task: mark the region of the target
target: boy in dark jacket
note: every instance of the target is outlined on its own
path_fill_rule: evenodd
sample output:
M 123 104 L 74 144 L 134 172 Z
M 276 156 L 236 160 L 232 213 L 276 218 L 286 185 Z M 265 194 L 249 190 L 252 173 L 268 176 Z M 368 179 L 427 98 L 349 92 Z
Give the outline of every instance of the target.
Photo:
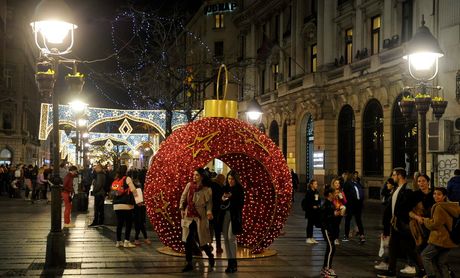
M 334 241 L 339 237 L 336 233 L 337 229 L 337 221 L 335 221 L 335 218 L 341 215 L 340 210 L 337 210 L 333 203 L 334 198 L 336 198 L 336 189 L 329 187 L 324 191 L 325 200 L 321 208 L 321 229 L 326 246 L 326 250 L 324 258 L 323 269 L 322 267 L 321 273 L 322 277 L 335 277 L 337 276 L 332 268 L 332 262 L 335 251 L 335 246 Z

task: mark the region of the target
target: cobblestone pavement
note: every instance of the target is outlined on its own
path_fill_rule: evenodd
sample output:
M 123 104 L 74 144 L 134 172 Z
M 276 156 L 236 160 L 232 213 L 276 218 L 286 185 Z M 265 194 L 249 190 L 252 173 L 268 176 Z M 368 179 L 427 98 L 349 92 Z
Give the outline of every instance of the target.
M 92 198 L 90 198 L 90 209 L 88 213 L 74 213 L 71 218 L 75 220 L 76 228 L 65 230 L 67 267 L 57 274 L 43 271 L 46 249 L 46 237 L 50 228 L 50 205 L 38 202 L 34 204 L 20 199 L 9 199 L 4 196 L 0 197 L 1 223 L 0 236 L 1 240 L 0 277 L 46 277 L 63 276 L 86 277 L 90 276 L 107 277 L 123 277 L 127 276 L 138 277 L 319 277 L 319 272 L 322 265 L 325 246 L 319 230 L 315 230 L 315 238 L 322 241 L 318 244 L 313 246 L 305 244 L 305 221 L 300 206 L 302 194 L 298 193 L 293 208 L 293 212 L 289 218 L 284 230 L 284 235 L 277 239 L 270 248 L 277 251 L 277 256 L 255 259 L 240 260 L 237 274 L 225 274 L 226 260 L 217 260 L 214 272 L 209 272 L 207 260 L 196 259 L 196 270 L 186 274 L 180 273 L 184 263 L 184 258 L 161 254 L 155 250 L 162 246 L 155 234 L 150 229 L 149 234 L 153 239 L 153 244 L 127 249 L 114 247 L 115 231 L 114 226 L 104 226 L 97 228 L 87 228 L 92 219 Z M 377 277 L 373 268 L 374 262 L 378 259 L 377 255 L 379 244 L 381 205 L 370 201 L 365 205 L 364 220 L 367 242 L 361 245 L 355 240 L 343 242 L 338 246 L 333 265 L 339 277 L 349 278 L 360 277 Z M 451 252 L 449 260 L 455 271 L 460 271 L 460 251 L 457 249 Z

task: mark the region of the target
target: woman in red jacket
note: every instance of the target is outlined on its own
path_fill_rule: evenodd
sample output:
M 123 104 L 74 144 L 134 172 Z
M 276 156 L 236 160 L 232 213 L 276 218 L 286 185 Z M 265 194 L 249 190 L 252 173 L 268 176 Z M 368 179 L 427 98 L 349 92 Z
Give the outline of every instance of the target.
M 77 167 L 72 165 L 69 169 L 69 171 L 64 178 L 63 191 L 62 189 L 61 196 L 65 204 L 64 217 L 64 228 L 71 228 L 75 227 L 75 225 L 71 223 L 70 218 L 72 208 L 71 197 L 72 197 L 74 193 L 73 182 L 74 177 L 77 175 Z

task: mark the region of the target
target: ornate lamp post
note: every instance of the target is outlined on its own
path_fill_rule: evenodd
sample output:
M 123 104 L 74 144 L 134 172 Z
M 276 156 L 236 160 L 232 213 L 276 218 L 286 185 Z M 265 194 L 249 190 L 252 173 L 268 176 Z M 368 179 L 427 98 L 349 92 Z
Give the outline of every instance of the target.
M 260 105 L 255 98 L 254 98 L 249 101 L 246 112 L 246 117 L 248 122 L 255 125 L 259 124 L 261 121 L 263 113 L 262 109 Z
M 60 160 L 59 153 L 59 104 L 58 99 L 54 90 L 54 85 L 58 76 L 58 66 L 61 62 L 58 57 L 65 54 L 69 53 L 73 47 L 74 37 L 73 33 L 77 26 L 73 23 L 71 10 L 63 0 L 43 0 L 37 5 L 31 25 L 35 39 L 35 43 L 40 50 L 42 57 L 49 63 L 50 67 L 45 73 L 49 75 L 47 79 L 43 79 L 43 74 L 37 73 L 36 78 L 40 92 L 52 96 L 53 112 L 53 136 L 51 149 L 53 153 L 53 176 L 50 180 L 52 184 L 51 189 L 52 194 L 51 201 L 51 228 L 47 238 L 47 242 L 45 268 L 64 268 L 66 264 L 65 245 L 64 235 L 61 228 L 61 199 L 60 195 L 62 182 L 59 176 L 59 164 Z M 41 80 L 49 81 L 46 87 L 40 85 Z
M 419 82 L 415 87 L 408 89 L 415 92 L 415 98 L 406 97 L 401 101 L 400 105 L 402 113 L 406 115 L 410 106 L 415 108 L 420 117 L 420 131 L 419 142 L 421 150 L 420 163 L 421 161 L 421 172 L 426 173 L 426 114 L 431 106 L 433 109 L 433 113 L 438 120 L 444 112 L 448 103 L 438 96 L 434 96 L 441 88 L 438 86 L 433 86 L 428 82 L 434 79 L 438 72 L 438 59 L 444 55 L 437 40 L 426 26 L 423 15 L 421 25 L 416 32 L 412 39 L 407 43 L 406 54 L 403 58 L 408 60 L 409 72 L 412 77 Z M 409 104 L 412 100 L 413 104 Z
M 69 103 L 69 104 L 71 108 L 74 113 L 76 122 L 76 147 L 75 160 L 77 165 L 79 162 L 79 146 L 81 146 L 80 141 L 80 129 L 82 128 L 81 124 L 83 124 L 83 128 L 87 124 L 81 121 L 80 121 L 86 109 L 87 105 L 87 104 L 78 99 Z

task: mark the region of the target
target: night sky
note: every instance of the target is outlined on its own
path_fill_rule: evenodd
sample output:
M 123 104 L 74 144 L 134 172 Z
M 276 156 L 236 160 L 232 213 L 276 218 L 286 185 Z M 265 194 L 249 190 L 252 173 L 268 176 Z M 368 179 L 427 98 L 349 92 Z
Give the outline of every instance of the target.
M 177 11 L 187 17 L 193 15 L 200 6 L 203 1 L 199 0 L 163 0 L 159 1 L 155 0 L 140 0 L 136 1 L 116 0 L 66 0 L 66 1 L 75 14 L 76 24 L 79 26 L 75 34 L 75 44 L 72 53 L 67 55 L 68 58 L 76 58 L 80 60 L 92 60 L 104 58 L 114 53 L 114 49 L 112 45 L 112 22 L 121 11 L 126 10 L 129 5 L 133 5 L 138 10 L 150 13 L 154 12 L 166 17 L 175 11 Z M 115 83 L 111 82 L 98 81 L 95 77 L 93 81 L 86 77 L 86 83 L 84 89 L 84 97 L 90 106 L 94 106 L 112 108 L 124 108 L 115 102 L 123 103 L 127 103 L 128 96 L 124 88 Z M 80 64 L 78 67 L 79 71 L 87 74 L 92 71 L 98 73 L 99 79 L 101 74 L 111 74 L 115 73 L 116 67 L 116 59 L 113 57 L 107 61 L 88 64 Z M 116 37 L 125 38 L 129 38 L 131 35 L 128 29 L 125 33 L 118 33 Z M 63 103 L 70 101 L 74 96 L 64 95 L 61 100 Z M 111 101 L 109 98 L 116 101 Z

